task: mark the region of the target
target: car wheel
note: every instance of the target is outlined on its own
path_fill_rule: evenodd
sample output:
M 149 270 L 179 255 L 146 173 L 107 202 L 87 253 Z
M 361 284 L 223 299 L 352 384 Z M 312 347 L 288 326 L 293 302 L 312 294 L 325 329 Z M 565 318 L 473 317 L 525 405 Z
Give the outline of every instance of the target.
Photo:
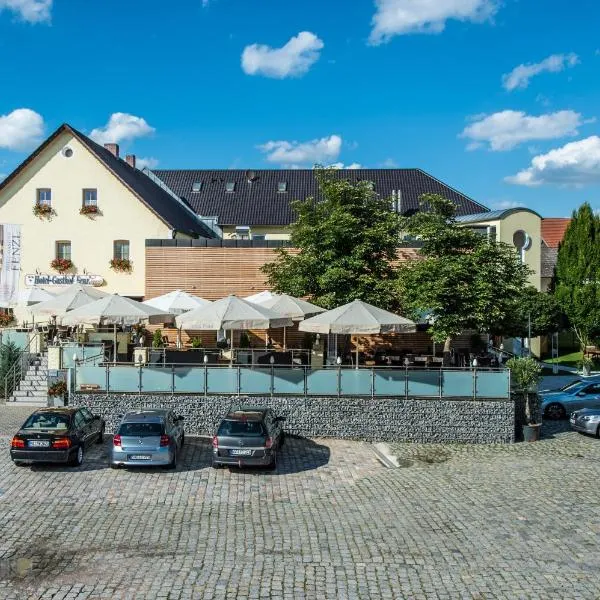
M 75 455 L 71 460 L 71 466 L 80 466 L 83 464 L 84 456 L 83 445 L 79 445 L 77 448 Z
M 279 444 L 279 448 L 282 448 L 284 444 L 285 440 L 285 436 L 284 433 L 281 433 L 280 435 Z
M 120 465 L 113 463 L 109 463 L 109 467 L 112 469 L 119 469 Z
M 211 465 L 213 469 L 220 469 L 223 465 L 220 464 L 215 462 L 216 461 L 212 461 L 212 465 Z
M 599 425 L 597 430 L 596 435 L 599 439 L 600 437 L 600 425 Z
M 102 426 L 101 430 L 100 432 L 96 443 L 100 445 L 103 444 L 105 431 L 105 426 Z
M 21 467 L 26 466 L 27 464 L 26 462 L 22 461 L 14 460 L 16 461 L 13 461 L 16 466 Z
M 180 446 L 183 447 L 185 442 L 185 437 L 184 433 L 182 433 L 181 438 Z
M 272 453 L 272 457 L 271 461 L 268 466 L 269 469 L 274 470 L 276 469 L 277 465 L 277 453 L 276 451 Z
M 557 402 L 553 402 L 546 407 L 544 415 L 548 418 L 554 420 L 558 420 L 566 418 L 566 412 L 564 406 Z

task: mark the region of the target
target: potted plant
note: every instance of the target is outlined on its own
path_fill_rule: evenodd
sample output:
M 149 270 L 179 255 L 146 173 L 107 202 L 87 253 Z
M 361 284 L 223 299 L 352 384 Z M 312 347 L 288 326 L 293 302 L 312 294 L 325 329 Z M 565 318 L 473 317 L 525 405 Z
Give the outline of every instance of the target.
M 524 441 L 531 442 L 539 440 L 541 431 L 539 400 L 537 392 L 537 386 L 542 372 L 542 368 L 536 360 L 530 357 L 524 358 L 512 358 L 506 362 L 506 366 L 510 371 L 512 382 L 517 393 L 524 402 L 525 418 L 525 423 L 523 426 L 523 433 Z
M 1 312 L 0 315 L 0 327 L 7 327 L 15 322 L 14 316 L 12 313 L 6 312 Z
M 152 347 L 155 348 L 163 348 L 162 331 L 158 329 L 154 331 L 152 341 Z
M 80 208 L 79 213 L 82 215 L 88 215 L 94 216 L 99 214 L 99 211 L 97 205 L 93 205 L 89 204 L 90 205 L 84 205 Z
M 71 260 L 62 258 L 55 258 L 50 264 L 51 267 L 59 273 L 62 274 L 68 271 L 73 268 L 73 264 Z
M 53 209 L 52 209 L 51 205 L 43 203 L 35 203 L 33 209 L 33 214 L 40 218 L 47 218 L 51 217 L 54 213 Z
M 48 396 L 53 398 L 53 403 L 56 407 L 56 405 L 64 405 L 64 399 L 67 393 L 67 383 L 63 380 L 58 380 L 51 384 L 48 388 Z
M 581 369 L 583 376 L 590 376 L 593 363 L 592 359 L 584 355 L 581 360 L 579 364 L 580 369 Z
M 126 272 L 130 273 L 132 270 L 132 262 L 128 259 L 122 259 L 114 258 L 109 261 L 110 268 L 116 271 L 121 272 Z
M 192 349 L 199 349 L 203 348 L 202 338 L 200 337 L 193 337 L 191 341 L 191 345 Z

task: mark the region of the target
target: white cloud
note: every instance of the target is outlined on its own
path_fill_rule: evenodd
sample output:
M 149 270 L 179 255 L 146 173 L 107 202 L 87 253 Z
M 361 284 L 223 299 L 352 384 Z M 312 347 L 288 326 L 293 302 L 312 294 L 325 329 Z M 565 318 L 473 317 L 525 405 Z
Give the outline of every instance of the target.
M 159 160 L 153 157 L 140 157 L 136 159 L 136 165 L 138 169 L 142 170 L 147 167 L 149 169 L 154 169 L 159 165 Z
M 459 136 L 471 140 L 467 148 L 471 150 L 482 147 L 487 144 L 492 151 L 502 151 L 509 150 L 523 143 L 535 140 L 546 140 L 577 135 L 577 129 L 583 122 L 581 114 L 570 110 L 566 110 L 535 116 L 530 116 L 521 111 L 506 110 L 483 117 L 479 120 L 467 126 Z
M 600 136 L 592 136 L 581 140 L 569 143 L 548 153 L 539 155 L 533 158 L 530 167 L 521 171 L 515 175 L 505 178 L 507 182 L 519 185 L 534 186 L 545 184 L 552 184 L 574 186 L 580 186 L 585 184 L 600 183 Z
M 345 163 L 338 161 L 327 166 L 331 168 L 344 169 L 352 170 L 361 169 L 364 167 L 359 163 L 355 162 L 348 165 L 345 165 Z
M 315 139 L 307 142 L 270 141 L 258 146 L 259 151 L 267 154 L 267 161 L 283 165 L 290 167 L 301 164 L 326 164 L 336 160 L 341 152 L 342 140 L 341 136 L 335 134 L 330 136 L 319 139 Z
M 288 77 L 303 76 L 320 57 L 320 51 L 324 46 L 324 42 L 311 32 L 304 31 L 291 38 L 282 48 L 272 48 L 266 45 L 254 44 L 247 46 L 243 51 L 241 61 L 242 68 L 245 73 L 251 75 L 263 75 L 267 77 L 282 79 Z
M 387 158 L 381 163 L 381 167 L 386 168 L 398 168 L 398 164 L 395 159 L 391 158 Z
M 38 144 L 42 140 L 44 132 L 44 122 L 42 116 L 32 110 L 24 108 L 14 110 L 9 114 L 0 116 L 0 148 L 17 151 L 28 150 Z
M 149 125 L 144 119 L 130 114 L 117 112 L 112 114 L 106 126 L 92 130 L 90 137 L 99 144 L 112 143 L 119 143 L 123 141 L 130 141 L 136 138 L 143 137 L 154 133 L 155 129 Z
M 51 12 L 53 0 L 0 0 L 0 12 L 4 9 L 9 10 L 15 13 L 24 21 L 31 23 L 49 22 L 51 19 Z
M 8 175 L 4 173 L 0 173 L 0 182 L 2 182 L 7 176 Z
M 443 31 L 447 20 L 471 21 L 480 22 L 489 18 L 496 12 L 498 5 L 497 0 L 375 0 L 376 12 L 372 19 L 372 29 L 369 40 L 371 44 L 376 45 L 389 41 L 393 36 L 414 33 L 421 33 L 436 34 Z
M 517 89 L 527 88 L 531 78 L 545 72 L 553 73 L 562 71 L 575 66 L 580 62 L 578 56 L 572 52 L 568 54 L 554 54 L 537 63 L 522 64 L 513 69 L 510 73 L 503 75 L 502 82 L 504 89 L 511 91 Z

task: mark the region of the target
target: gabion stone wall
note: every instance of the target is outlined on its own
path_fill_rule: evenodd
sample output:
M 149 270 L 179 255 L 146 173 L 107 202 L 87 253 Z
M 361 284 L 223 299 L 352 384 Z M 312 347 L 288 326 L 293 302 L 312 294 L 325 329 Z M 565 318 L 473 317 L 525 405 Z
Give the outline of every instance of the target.
M 107 420 L 107 432 L 113 432 L 119 416 L 129 411 L 147 408 L 171 408 L 185 417 L 185 432 L 191 435 L 212 435 L 221 418 L 231 409 L 241 405 L 268 406 L 278 415 L 286 417 L 285 430 L 291 434 L 306 437 L 329 437 L 371 441 L 407 441 L 445 443 L 452 442 L 475 443 L 510 443 L 515 441 L 515 406 L 513 400 L 432 399 L 321 397 L 246 397 L 152 394 L 106 394 L 75 393 L 71 399 L 71 405 L 84 405 Z

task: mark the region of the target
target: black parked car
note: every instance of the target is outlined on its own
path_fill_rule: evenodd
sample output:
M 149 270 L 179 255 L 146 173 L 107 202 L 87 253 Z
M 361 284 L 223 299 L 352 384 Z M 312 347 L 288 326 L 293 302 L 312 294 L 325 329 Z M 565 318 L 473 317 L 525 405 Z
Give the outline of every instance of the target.
M 105 429 L 105 422 L 101 417 L 93 415 L 87 408 L 66 408 L 46 408 L 35 411 L 26 421 L 12 440 L 10 453 L 13 461 L 17 464 L 40 462 L 67 463 L 77 467 L 83 463 L 84 452 L 86 447 L 95 442 L 102 443 Z
M 274 469 L 277 463 L 277 451 L 284 443 L 284 434 L 282 426 L 285 417 L 275 417 L 270 408 L 258 407 L 242 407 L 231 412 L 222 420 L 212 441 L 213 450 L 212 467 L 217 468 L 224 465 L 247 466 L 267 466 Z

